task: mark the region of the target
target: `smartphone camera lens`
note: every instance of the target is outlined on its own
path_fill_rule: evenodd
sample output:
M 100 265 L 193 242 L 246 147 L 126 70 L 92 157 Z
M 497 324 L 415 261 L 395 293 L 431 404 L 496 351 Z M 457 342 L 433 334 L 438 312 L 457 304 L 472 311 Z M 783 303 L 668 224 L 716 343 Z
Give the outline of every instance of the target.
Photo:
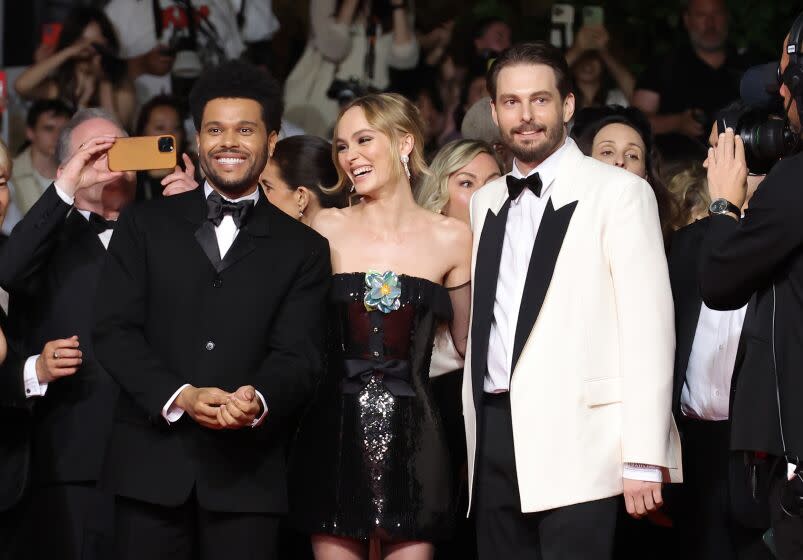
M 174 152 L 174 141 L 172 137 L 160 137 L 158 140 L 158 148 L 159 152 L 164 153 Z

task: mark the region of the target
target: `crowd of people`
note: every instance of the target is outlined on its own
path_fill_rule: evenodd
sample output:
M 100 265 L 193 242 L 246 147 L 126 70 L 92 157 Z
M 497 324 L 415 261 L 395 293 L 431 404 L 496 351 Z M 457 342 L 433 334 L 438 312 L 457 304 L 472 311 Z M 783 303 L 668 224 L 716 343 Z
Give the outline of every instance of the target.
M 458 47 L 452 18 L 418 28 L 407 0 L 309 0 L 309 41 L 285 81 L 269 73 L 270 40 L 280 25 L 267 2 L 110 0 L 104 8 L 76 7 L 63 23 L 58 40 L 41 46 L 12 87 L 28 105 L 23 144 L 0 152 L 0 333 L 0 558 L 179 559 L 226 557 L 336 560 L 670 558 L 803 559 L 803 425 L 799 405 L 800 220 L 803 198 L 787 185 L 801 176 L 799 107 L 803 107 L 803 17 L 791 24 L 780 62 L 756 69 L 770 133 L 743 140 L 735 123 L 752 109 L 738 98 L 749 59 L 728 43 L 729 15 L 724 0 L 689 0 L 680 13 L 689 39 L 637 77 L 609 46 L 613 40 L 602 22 L 585 22 L 565 50 L 541 40 L 516 41 L 505 18 L 487 17 L 474 22 L 469 43 Z M 175 167 L 113 172 L 108 153 L 121 137 L 168 135 L 175 139 Z

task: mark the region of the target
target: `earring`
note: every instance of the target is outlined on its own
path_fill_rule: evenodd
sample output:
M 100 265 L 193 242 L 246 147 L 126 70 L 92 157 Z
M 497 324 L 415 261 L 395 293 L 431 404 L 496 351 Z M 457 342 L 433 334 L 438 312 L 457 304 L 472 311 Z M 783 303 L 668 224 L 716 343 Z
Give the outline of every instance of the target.
M 410 158 L 406 155 L 402 155 L 400 159 L 402 163 L 406 174 L 408 179 L 410 179 L 411 175 L 408 164 Z
M 299 218 L 303 218 L 304 215 L 303 210 L 299 209 Z
M 355 187 L 353 183 L 350 188 L 349 192 L 352 193 L 355 191 Z
M 408 162 L 409 164 L 409 156 L 405 155 L 402 155 L 400 159 L 403 165 L 407 178 L 409 179 L 411 178 L 411 174 L 410 172 Z

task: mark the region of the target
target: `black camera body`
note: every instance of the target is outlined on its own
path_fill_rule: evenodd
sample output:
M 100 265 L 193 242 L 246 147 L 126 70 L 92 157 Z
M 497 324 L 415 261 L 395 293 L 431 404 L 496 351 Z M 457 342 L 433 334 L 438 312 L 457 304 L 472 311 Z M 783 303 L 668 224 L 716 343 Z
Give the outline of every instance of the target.
M 163 136 L 158 138 L 157 145 L 159 153 L 169 153 L 175 150 L 174 140 L 172 136 Z
M 334 79 L 331 84 L 326 93 L 327 97 L 336 101 L 342 106 L 359 97 L 372 93 L 377 93 L 376 89 L 365 85 L 355 78 L 351 78 L 347 80 Z
M 720 134 L 730 127 L 742 138 L 744 144 L 747 167 L 751 174 L 762 175 L 768 173 L 773 166 L 781 159 L 797 153 L 800 148 L 800 137 L 790 126 L 788 120 L 763 108 L 747 106 L 734 109 L 726 109 L 720 112 L 717 117 L 717 129 Z

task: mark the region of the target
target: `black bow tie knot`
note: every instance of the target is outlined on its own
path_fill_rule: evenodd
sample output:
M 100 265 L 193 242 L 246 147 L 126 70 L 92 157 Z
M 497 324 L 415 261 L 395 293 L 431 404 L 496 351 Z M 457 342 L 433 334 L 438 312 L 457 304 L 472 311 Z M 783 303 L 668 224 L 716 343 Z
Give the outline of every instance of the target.
M 90 225 L 95 232 L 95 233 L 100 234 L 110 229 L 114 230 L 115 221 L 111 220 L 107 220 L 98 214 L 92 212 L 89 217 L 89 221 Z
M 510 200 L 516 200 L 525 188 L 530 190 L 538 197 L 540 197 L 542 188 L 542 182 L 538 173 L 535 173 L 527 177 L 520 179 L 507 174 L 506 178 L 508 189 Z
M 238 229 L 246 222 L 249 214 L 254 205 L 254 200 L 243 200 L 236 202 L 226 201 L 218 192 L 212 192 L 207 198 L 208 213 L 207 217 L 215 226 L 219 226 L 224 216 L 230 215 Z

